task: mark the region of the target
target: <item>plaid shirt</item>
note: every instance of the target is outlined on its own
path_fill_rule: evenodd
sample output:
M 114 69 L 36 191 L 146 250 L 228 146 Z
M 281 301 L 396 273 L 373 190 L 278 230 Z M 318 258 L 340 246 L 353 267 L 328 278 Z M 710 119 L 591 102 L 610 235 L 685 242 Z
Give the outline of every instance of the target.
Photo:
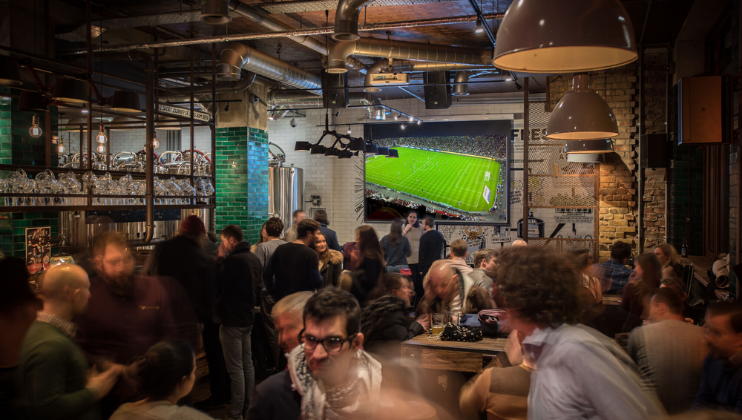
M 624 286 L 630 282 L 630 278 L 634 272 L 617 260 L 610 259 L 606 262 L 597 264 L 593 264 L 591 268 L 592 274 L 600 280 L 604 294 L 622 294 Z
M 41 311 L 37 312 L 37 321 L 47 323 L 55 327 L 61 331 L 65 335 L 72 338 L 76 335 L 77 329 L 74 323 L 63 319 L 55 315 Z

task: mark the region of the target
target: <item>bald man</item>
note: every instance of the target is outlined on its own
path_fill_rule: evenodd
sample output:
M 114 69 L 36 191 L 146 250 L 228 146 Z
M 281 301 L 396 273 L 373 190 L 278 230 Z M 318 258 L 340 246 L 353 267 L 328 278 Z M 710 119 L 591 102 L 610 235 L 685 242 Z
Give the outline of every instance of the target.
M 84 313 L 88 304 L 90 283 L 87 274 L 81 267 L 69 263 L 50 268 L 43 277 L 41 294 L 43 301 L 43 310 L 39 312 L 24 341 L 21 358 L 20 373 L 22 377 L 22 407 L 28 419 L 44 419 L 48 420 L 77 419 L 91 420 L 100 418 L 97 402 L 110 391 L 118 379 L 121 369 L 113 368 L 101 374 L 88 374 L 88 365 L 83 353 L 74 339 L 76 328 L 71 321 L 74 316 Z
M 441 313 L 449 311 L 455 314 L 462 313 L 477 313 L 484 309 L 497 308 L 486 290 L 474 284 L 473 280 L 467 275 L 462 273 L 458 268 L 447 259 L 431 267 L 429 274 L 429 279 L 425 286 L 425 293 L 418 309 L 418 313 L 422 314 Z
M 515 240 L 512 244 L 512 247 L 525 247 L 528 245 L 526 241 L 521 239 L 517 239 L 519 240 Z

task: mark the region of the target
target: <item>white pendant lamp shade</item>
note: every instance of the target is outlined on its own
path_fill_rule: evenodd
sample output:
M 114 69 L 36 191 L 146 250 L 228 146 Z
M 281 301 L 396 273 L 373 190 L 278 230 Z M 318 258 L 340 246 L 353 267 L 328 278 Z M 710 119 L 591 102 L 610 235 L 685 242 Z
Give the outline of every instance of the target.
M 566 143 L 564 151 L 567 155 L 578 154 L 598 154 L 613 153 L 613 142 L 609 139 L 598 139 L 596 140 L 585 140 L 571 141 Z
M 622 66 L 635 61 L 638 57 L 633 27 L 626 11 L 618 0 L 515 0 L 508 9 L 497 33 L 493 65 L 504 70 L 531 73 L 564 73 L 600 70 Z
M 586 140 L 610 138 L 618 136 L 618 128 L 615 116 L 606 102 L 593 90 L 588 87 L 589 77 L 585 74 L 578 74 L 573 77 L 573 89 L 566 92 L 553 111 L 547 124 L 546 138 L 561 140 Z
M 158 123 L 155 124 L 156 129 L 161 130 L 175 131 L 179 131 L 182 129 L 179 125 L 179 120 L 169 117 L 161 117 Z M 162 125 L 166 123 L 168 125 Z

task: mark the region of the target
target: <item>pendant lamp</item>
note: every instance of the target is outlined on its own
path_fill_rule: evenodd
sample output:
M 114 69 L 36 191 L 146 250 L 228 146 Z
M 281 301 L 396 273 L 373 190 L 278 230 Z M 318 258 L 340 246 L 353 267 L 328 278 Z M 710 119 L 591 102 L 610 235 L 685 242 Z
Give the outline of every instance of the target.
M 311 149 L 311 145 L 309 142 L 303 141 L 297 141 L 295 144 L 295 151 L 310 151 Z
M 56 85 L 55 85 L 52 98 L 58 101 L 70 103 L 76 103 L 81 104 L 88 103 L 88 93 L 87 91 L 88 87 L 86 82 L 73 79 L 59 78 Z
M 17 61 L 13 58 L 5 55 L 0 55 L 0 86 L 18 86 L 22 85 L 19 68 Z
M 111 110 L 121 112 L 130 112 L 132 113 L 141 112 L 140 98 L 138 93 L 131 91 L 115 91 L 111 99 Z
M 613 153 L 613 142 L 609 139 L 600 139 L 598 140 L 585 140 L 571 141 L 566 143 L 564 151 L 567 155 L 578 154 L 598 154 Z
M 65 129 L 63 130 L 74 132 L 79 132 L 79 126 L 82 125 L 83 127 L 83 132 L 87 132 L 87 121 L 84 119 L 80 118 L 77 118 L 69 120 L 67 124 L 75 124 L 75 126 L 68 126 L 64 128 L 60 128 L 60 130 Z
M 562 140 L 585 140 L 611 138 L 618 136 L 618 128 L 615 116 L 606 102 L 593 90 L 588 87 L 589 78 L 587 74 L 581 73 L 574 75 L 572 90 L 566 92 L 553 111 L 547 124 L 546 138 Z
M 365 154 L 369 155 L 373 155 L 377 154 L 378 150 L 377 146 L 371 143 L 367 143 L 365 149 Z
M 565 73 L 600 70 L 622 66 L 637 60 L 638 55 L 634 32 L 628 14 L 619 0 L 571 0 L 567 1 L 545 0 L 519 0 L 513 2 L 507 11 L 497 32 L 495 52 L 493 63 L 495 67 L 505 70 L 530 73 Z

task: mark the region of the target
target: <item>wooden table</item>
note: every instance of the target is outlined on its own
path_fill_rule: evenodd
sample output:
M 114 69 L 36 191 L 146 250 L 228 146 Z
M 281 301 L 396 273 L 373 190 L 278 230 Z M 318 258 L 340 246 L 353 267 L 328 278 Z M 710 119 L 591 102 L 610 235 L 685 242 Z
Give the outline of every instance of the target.
M 485 337 L 481 340 L 476 342 L 463 342 L 428 340 L 429 334 L 422 334 L 410 340 L 403 342 L 401 348 L 402 357 L 401 362 L 402 366 L 411 367 L 420 367 L 430 369 L 464 372 L 479 372 L 499 353 L 504 352 L 506 338 L 497 338 Z

